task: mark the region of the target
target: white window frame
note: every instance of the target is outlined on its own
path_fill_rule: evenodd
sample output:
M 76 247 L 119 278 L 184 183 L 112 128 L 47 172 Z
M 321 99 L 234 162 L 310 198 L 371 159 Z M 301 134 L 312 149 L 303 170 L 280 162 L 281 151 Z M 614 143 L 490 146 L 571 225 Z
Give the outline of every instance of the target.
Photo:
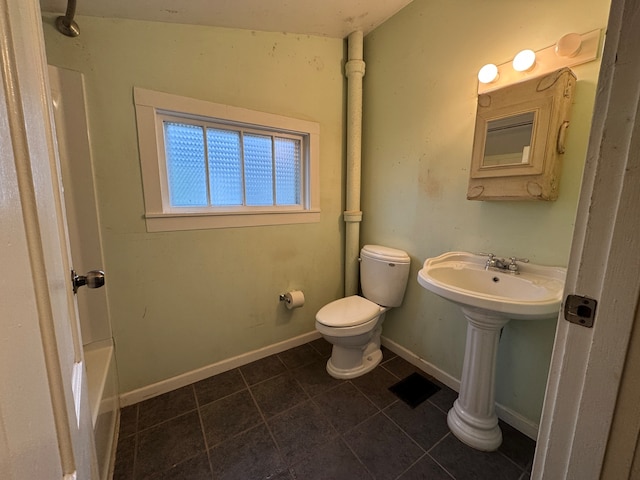
M 134 97 L 138 134 L 138 138 L 145 205 L 145 218 L 148 232 L 255 226 L 320 222 L 319 161 L 319 123 L 236 107 L 134 87 Z M 259 129 L 300 135 L 305 138 L 302 169 L 301 206 L 244 207 L 170 207 L 164 140 L 163 120 L 166 116 L 186 118 L 201 118 L 221 123 L 228 122 L 255 126 Z

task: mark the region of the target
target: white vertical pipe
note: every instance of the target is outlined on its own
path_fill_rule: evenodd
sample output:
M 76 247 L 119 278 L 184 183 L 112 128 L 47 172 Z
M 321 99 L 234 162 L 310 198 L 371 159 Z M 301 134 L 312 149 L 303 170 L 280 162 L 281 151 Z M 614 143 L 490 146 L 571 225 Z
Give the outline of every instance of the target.
M 360 209 L 361 165 L 362 109 L 362 80 L 365 73 L 365 63 L 363 59 L 363 35 L 361 31 L 351 32 L 348 38 L 348 60 L 345 66 L 345 73 L 348 80 L 347 105 L 347 161 L 346 184 L 346 209 L 344 213 L 345 229 L 345 296 L 357 294 L 358 290 L 358 284 L 359 262 L 358 264 L 360 223 L 362 219 L 362 213 Z

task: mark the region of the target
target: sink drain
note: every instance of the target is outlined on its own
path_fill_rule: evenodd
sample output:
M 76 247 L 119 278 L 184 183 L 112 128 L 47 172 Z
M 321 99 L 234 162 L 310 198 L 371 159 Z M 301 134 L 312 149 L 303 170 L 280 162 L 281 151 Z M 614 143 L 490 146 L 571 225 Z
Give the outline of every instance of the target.
M 500 278 L 496 276 L 492 278 L 493 282 L 497 283 L 498 282 L 500 281 Z

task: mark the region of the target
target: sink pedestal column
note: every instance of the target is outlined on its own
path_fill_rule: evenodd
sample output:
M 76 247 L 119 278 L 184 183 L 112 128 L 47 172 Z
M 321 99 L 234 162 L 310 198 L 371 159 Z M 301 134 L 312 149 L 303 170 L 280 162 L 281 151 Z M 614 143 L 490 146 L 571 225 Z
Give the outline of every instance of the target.
M 495 410 L 495 378 L 497 351 L 501 328 L 509 322 L 508 318 L 488 314 L 463 307 L 462 310 L 468 322 L 465 354 L 459 396 L 450 410 L 447 417 L 448 425 L 454 435 L 464 443 L 479 450 L 488 451 L 496 450 L 502 442 L 502 435 Z

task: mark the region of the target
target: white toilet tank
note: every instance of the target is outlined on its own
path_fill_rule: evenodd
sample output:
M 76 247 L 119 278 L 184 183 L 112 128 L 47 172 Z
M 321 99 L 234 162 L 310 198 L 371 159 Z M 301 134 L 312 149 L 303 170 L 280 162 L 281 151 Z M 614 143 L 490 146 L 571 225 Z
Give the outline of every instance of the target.
M 379 305 L 387 307 L 396 307 L 401 305 L 407 284 L 410 266 L 410 258 L 406 252 L 397 249 L 376 245 L 365 245 L 360 252 L 360 282 L 363 296 Z

